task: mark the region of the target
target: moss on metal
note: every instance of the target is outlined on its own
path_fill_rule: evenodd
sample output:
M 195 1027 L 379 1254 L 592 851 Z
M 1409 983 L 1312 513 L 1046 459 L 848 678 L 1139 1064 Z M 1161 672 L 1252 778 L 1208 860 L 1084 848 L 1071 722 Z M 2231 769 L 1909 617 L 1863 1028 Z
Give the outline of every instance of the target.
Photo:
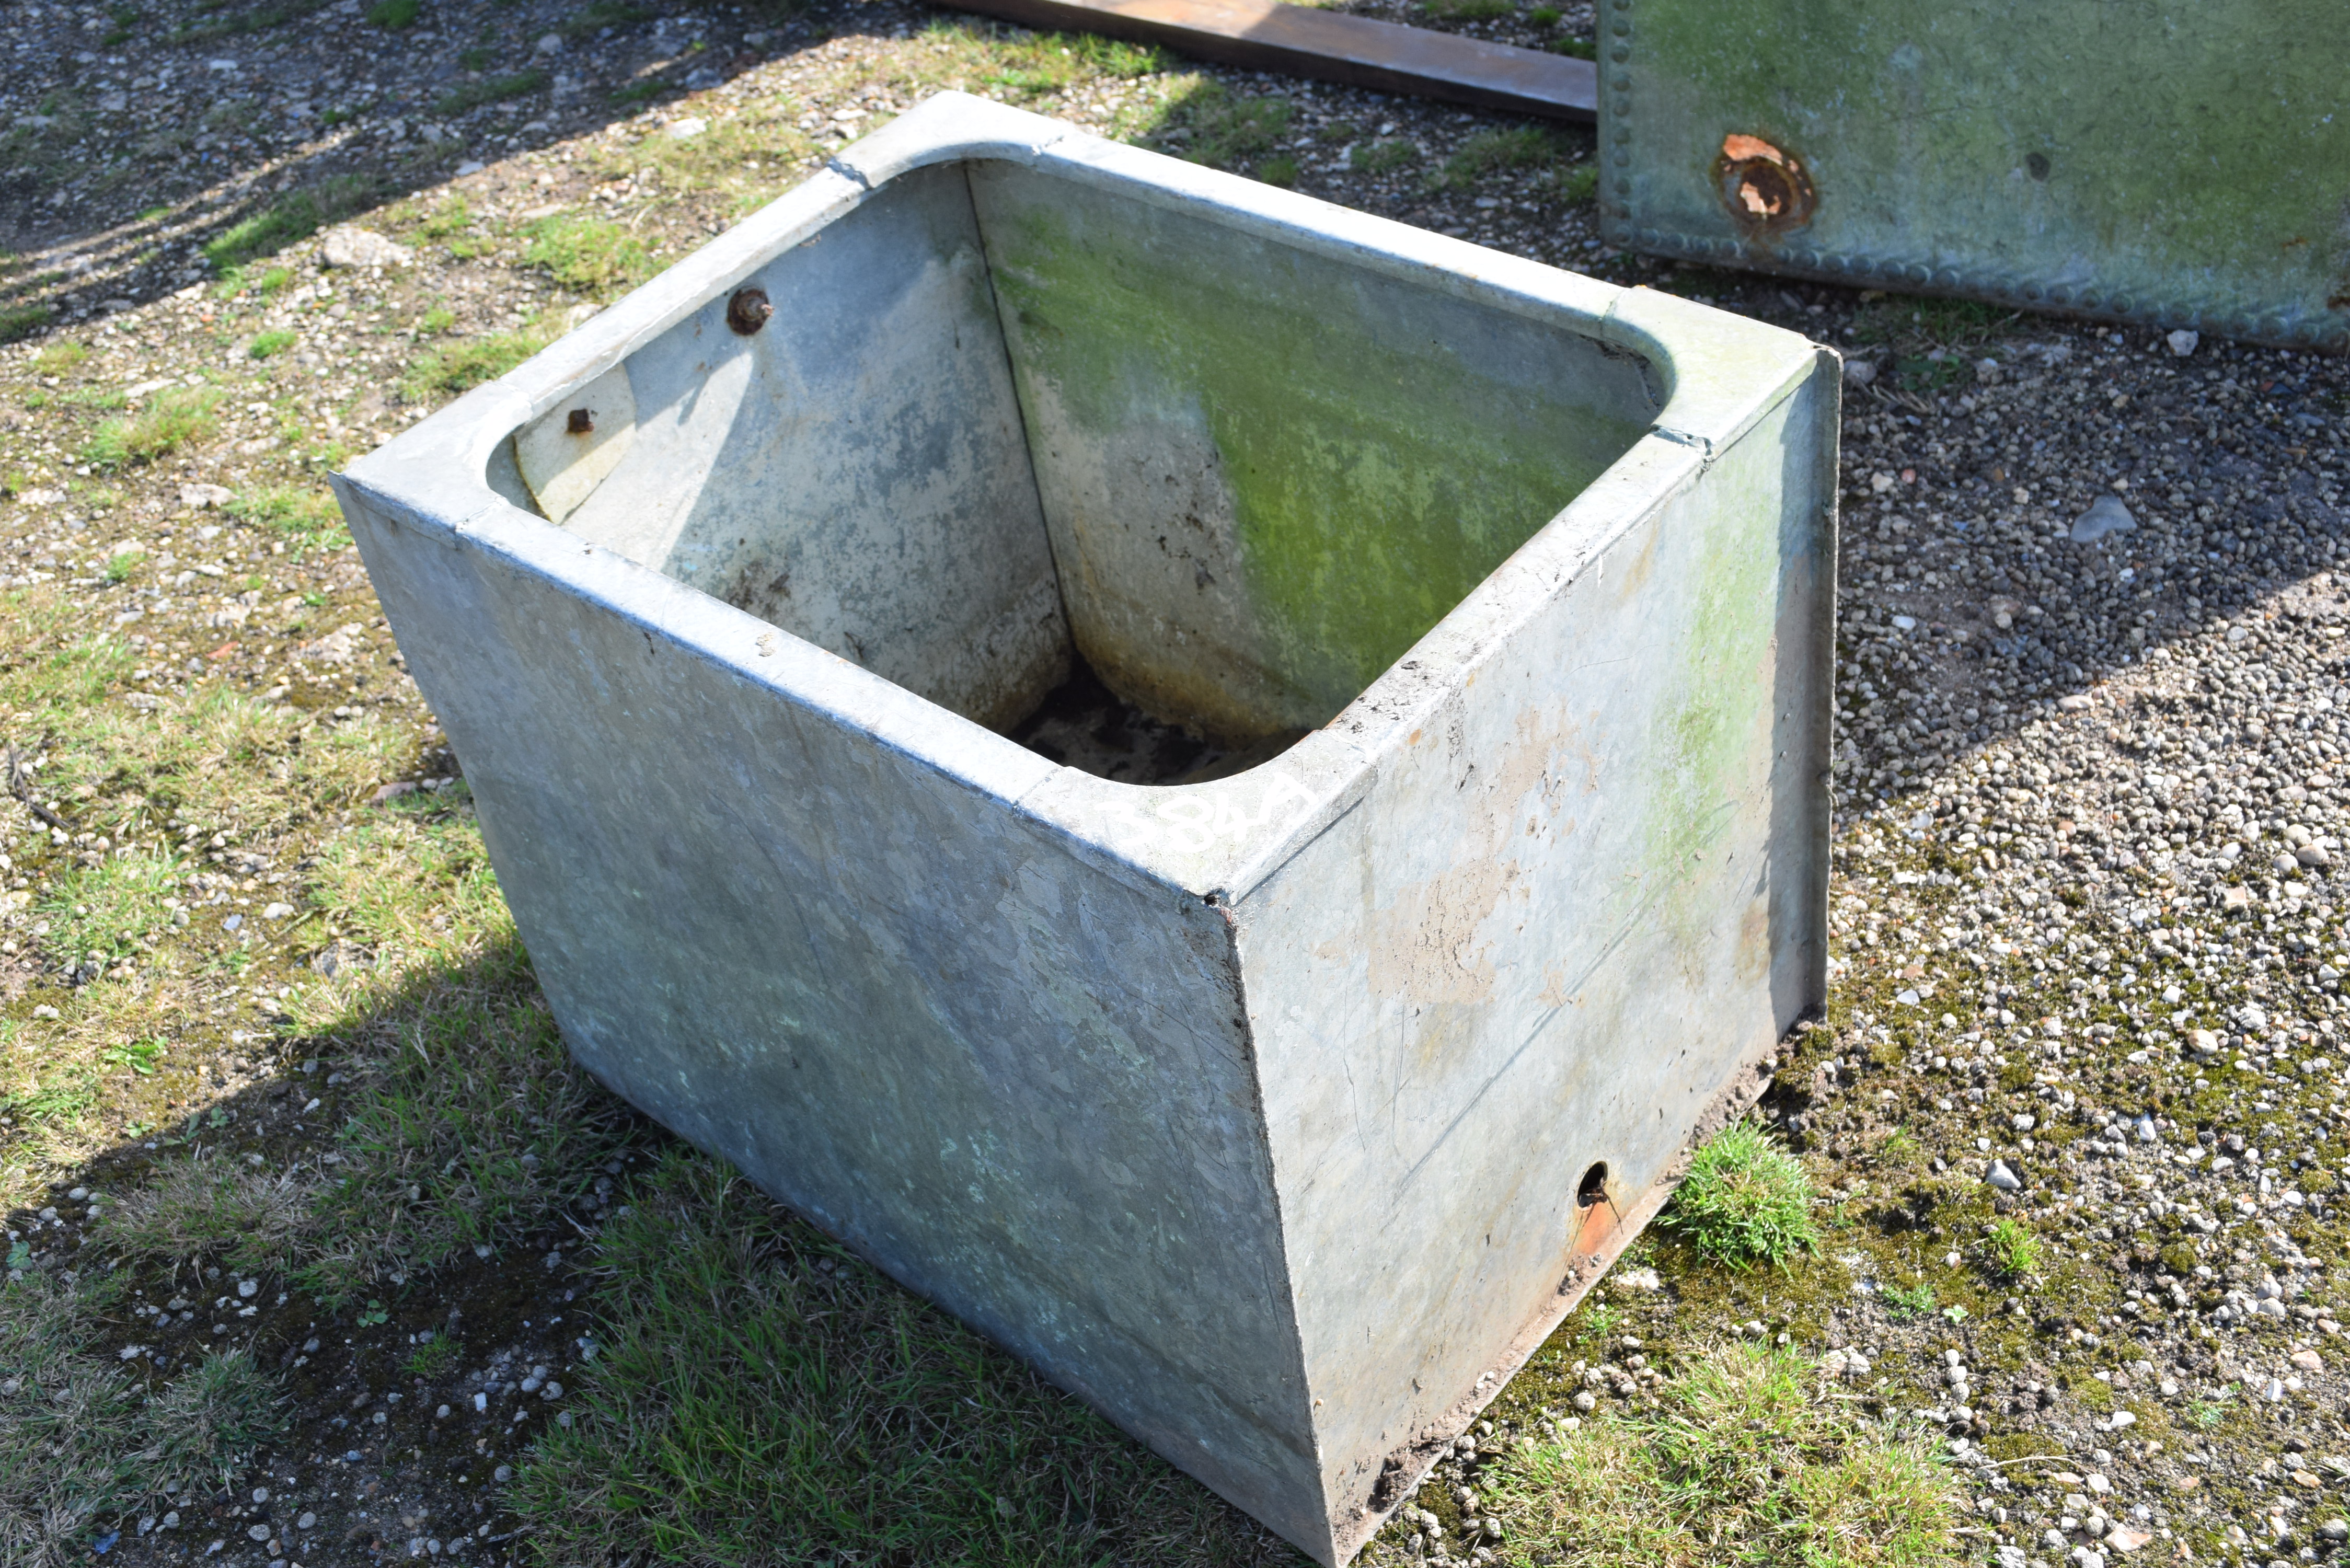
M 1060 192 L 1052 204 L 1024 204 L 989 230 L 990 259 L 1026 403 L 1041 380 L 1080 423 L 1105 440 L 1142 417 L 1203 422 L 1229 490 L 1263 652 L 1312 709 L 1291 722 L 1322 722 L 1353 699 L 1645 431 L 1645 410 L 1605 408 L 1601 388 L 1527 386 L 1530 354 L 1516 364 L 1482 362 L 1387 314 L 1358 275 L 1306 253 L 1229 234 L 1172 244 L 1135 205 Z M 1526 335 L 1556 339 L 1563 331 L 1526 322 Z

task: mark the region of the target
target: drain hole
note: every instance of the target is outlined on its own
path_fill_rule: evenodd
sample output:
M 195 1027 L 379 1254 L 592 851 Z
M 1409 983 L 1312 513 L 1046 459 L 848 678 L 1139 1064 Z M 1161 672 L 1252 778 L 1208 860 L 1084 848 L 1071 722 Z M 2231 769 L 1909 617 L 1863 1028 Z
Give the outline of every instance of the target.
M 1588 1209 L 1605 1201 L 1608 1170 L 1605 1162 L 1596 1162 L 1584 1174 L 1577 1187 L 1577 1202 L 1579 1207 Z

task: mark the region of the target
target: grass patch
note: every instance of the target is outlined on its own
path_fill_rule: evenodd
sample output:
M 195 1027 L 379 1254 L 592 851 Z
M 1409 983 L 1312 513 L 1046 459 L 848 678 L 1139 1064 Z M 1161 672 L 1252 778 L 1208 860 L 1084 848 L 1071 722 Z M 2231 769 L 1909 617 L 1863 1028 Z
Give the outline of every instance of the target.
M 1984 1248 L 1992 1268 L 2002 1275 L 2013 1277 L 2030 1274 L 2038 1269 L 2041 1256 L 2038 1240 L 2026 1227 L 2011 1218 L 2003 1218 L 1994 1222 L 1986 1235 Z
M 526 330 L 468 339 L 425 354 L 414 363 L 404 387 L 410 398 L 421 399 L 439 394 L 460 392 L 510 371 L 543 347 L 546 339 L 535 331 Z
M 252 1167 L 224 1153 L 203 1152 L 161 1165 L 141 1187 L 119 1195 L 98 1229 L 101 1239 L 119 1252 L 178 1259 L 212 1256 L 242 1273 L 273 1270 L 286 1262 L 286 1251 L 301 1232 L 314 1199 L 307 1182 L 291 1173 Z
M 988 96 L 1031 107 L 1087 80 L 1107 77 L 1129 80 L 1171 69 L 1170 57 L 1153 46 L 1133 44 L 1096 36 L 1014 31 L 985 22 L 960 19 L 932 21 L 922 35 L 925 43 L 946 55 L 943 80 L 961 80 L 986 90 Z
M 1555 168 L 1570 151 L 1556 134 L 1542 127 L 1523 126 L 1481 132 L 1465 140 L 1444 164 L 1433 182 L 1442 188 L 1461 190 L 1488 176 L 1503 171 L 1538 171 Z
M 1357 172 L 1373 175 L 1390 173 L 1418 161 L 1421 152 L 1416 144 L 1406 139 L 1396 138 L 1357 144 L 1349 151 L 1348 163 Z
M 254 338 L 248 348 L 248 355 L 254 359 L 265 359 L 294 345 L 298 339 L 298 334 L 289 329 L 277 329 L 262 332 Z
M 335 176 L 307 188 L 288 193 L 265 209 L 243 218 L 203 245 L 203 254 L 218 270 L 230 275 L 255 259 L 272 254 L 309 236 L 319 229 L 371 206 L 378 193 L 374 181 L 361 175 Z
M 1596 40 L 1569 36 L 1555 40 L 1548 47 L 1550 50 L 1567 57 L 1596 61 Z
M 556 281 L 579 293 L 600 293 L 643 281 L 654 269 L 643 243 L 619 224 L 598 218 L 560 213 L 539 220 L 527 227 L 529 241 L 522 259 L 525 264 L 542 268 Z
M 1659 1410 L 1639 1417 L 1601 1417 L 1555 1443 L 1540 1443 L 1503 1458 L 1494 1479 L 1495 1511 L 1508 1527 L 1497 1560 L 1525 1568 L 1688 1568 L 1723 1563 L 1789 1563 L 1812 1568 L 1934 1568 L 1959 1560 L 1958 1501 L 1951 1480 L 1920 1437 L 1854 1417 L 1800 1355 L 1731 1344 L 1707 1354 L 1662 1386 Z
M 405 1369 L 409 1376 L 431 1381 L 437 1380 L 454 1369 L 463 1359 L 463 1343 L 443 1334 L 432 1337 L 407 1358 Z
M 1459 22 L 1496 20 L 1511 15 L 1513 9 L 1512 0 L 1423 0 L 1420 9 L 1424 15 L 1437 20 Z
M 1217 82 L 1201 81 L 1171 103 L 1155 135 L 1165 150 L 1195 163 L 1246 173 L 1255 160 L 1272 151 L 1288 128 L 1293 108 L 1286 99 L 1274 97 L 1238 99 Z
M 306 546 L 337 546 L 345 542 L 342 515 L 329 491 L 315 487 L 281 485 L 253 488 L 239 493 L 224 507 L 234 516 L 264 526 Z
M 370 24 L 391 30 L 403 29 L 413 25 L 421 14 L 421 0 L 380 0 L 366 12 L 366 18 Z
M 105 421 L 94 431 L 83 452 L 83 459 L 96 467 L 114 469 L 152 462 L 187 445 L 211 438 L 217 429 L 216 410 L 226 393 L 213 387 L 181 388 L 158 391 L 140 413 Z
M 567 36 L 577 37 L 598 32 L 603 28 L 623 26 L 652 19 L 658 14 L 650 8 L 629 0 L 595 0 L 556 28 Z
M 21 305 L 0 306 L 0 343 L 12 342 L 31 335 L 48 324 L 52 310 L 47 303 L 35 302 Z
M 205 1356 L 172 1380 L 151 1388 L 146 1378 L 95 1347 L 96 1329 L 120 1285 L 112 1276 L 95 1274 L 73 1285 L 35 1268 L 0 1289 L 0 1561 L 28 1564 L 85 1559 L 95 1526 L 161 1495 L 167 1483 L 180 1490 L 223 1484 L 243 1470 L 257 1447 L 278 1429 L 276 1386 L 245 1352 Z
M 534 69 L 463 83 L 435 99 L 432 108 L 437 114 L 446 117 L 458 115 L 483 105 L 503 101 L 528 95 L 546 88 L 550 79 L 546 70 Z
M 184 867 L 177 854 L 142 851 L 120 858 L 106 857 L 97 866 L 63 868 L 53 877 L 48 890 L 34 908 L 50 925 L 50 949 L 72 961 L 93 957 L 105 961 L 128 954 L 170 922 L 172 912 L 162 901 L 175 895 Z
M 32 356 L 28 367 L 32 373 L 37 375 L 61 375 L 86 361 L 89 357 L 90 349 L 82 343 L 68 339 L 45 346 Z
M 1284 155 L 1265 158 L 1257 165 L 1256 177 L 1265 183 L 1286 188 L 1295 185 L 1300 171 L 1299 166 L 1294 158 Z
M 1723 1130 L 1700 1150 L 1659 1223 L 1685 1236 L 1700 1256 L 1742 1270 L 1759 1262 L 1783 1267 L 1797 1253 L 1817 1251 L 1819 1235 L 1812 1214 L 1813 1185 L 1802 1164 L 1753 1123 L 1742 1121 Z
M 791 1563 L 819 1561 L 851 1539 L 869 1562 L 935 1564 L 1295 1563 L 1295 1554 L 1003 1353 L 879 1276 L 711 1159 L 678 1154 L 632 1192 L 630 1213 L 607 1225 L 598 1254 L 601 1349 L 569 1401 L 576 1425 L 546 1432 L 515 1479 L 513 1501 L 547 1562 Z
M 1929 1284 L 1921 1282 L 1911 1286 L 1886 1285 L 1880 1291 L 1881 1299 L 1886 1303 L 1889 1315 L 1899 1321 L 1922 1315 L 1935 1310 L 1938 1297 Z

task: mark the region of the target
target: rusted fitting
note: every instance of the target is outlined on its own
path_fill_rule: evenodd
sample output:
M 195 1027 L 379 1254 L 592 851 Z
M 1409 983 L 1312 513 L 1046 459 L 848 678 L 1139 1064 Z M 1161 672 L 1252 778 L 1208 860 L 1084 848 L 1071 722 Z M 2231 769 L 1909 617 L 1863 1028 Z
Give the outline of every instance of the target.
M 582 435 L 593 432 L 594 427 L 594 414 L 592 410 L 584 407 L 569 410 L 566 426 L 567 432 L 573 435 Z
M 746 287 L 734 293 L 729 300 L 726 312 L 726 323 L 735 334 L 747 337 L 759 331 L 774 315 L 774 308 L 764 290 L 754 287 Z
M 1733 133 L 1726 137 L 1715 166 L 1721 197 L 1734 221 L 1752 237 L 1769 237 L 1800 227 L 1809 221 L 1815 202 L 1814 189 L 1800 160 L 1758 137 Z

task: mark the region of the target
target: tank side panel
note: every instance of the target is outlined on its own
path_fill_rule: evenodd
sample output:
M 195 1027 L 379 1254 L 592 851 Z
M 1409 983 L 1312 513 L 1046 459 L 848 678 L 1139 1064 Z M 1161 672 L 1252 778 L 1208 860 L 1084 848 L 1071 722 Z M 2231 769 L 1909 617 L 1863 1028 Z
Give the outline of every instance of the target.
M 775 315 L 747 337 L 728 327 L 729 296 L 717 297 L 626 361 L 636 420 L 633 440 L 613 472 L 566 521 L 567 529 L 762 618 L 975 721 L 1001 728 L 1024 715 L 1067 671 L 1067 631 L 967 184 L 959 165 L 911 172 L 747 279 L 766 293 Z
M 1326 1542 L 1228 915 L 1084 853 L 995 792 L 873 741 L 854 711 L 796 700 L 792 680 L 904 701 L 805 646 L 780 648 L 772 679 L 712 659 L 702 623 L 747 641 L 743 616 L 517 515 L 478 518 L 455 531 L 405 514 L 345 482 L 345 506 L 393 628 L 463 762 L 501 884 L 569 1046 L 611 1088 L 1085 1398 L 1158 1451 L 1295 1540 Z
M 1497 1387 L 1530 1324 L 1538 1335 L 1563 1307 L 1579 1227 L 1578 1182 L 1602 1162 L 1610 1200 L 1627 1213 L 1657 1184 L 1717 1092 L 1824 997 L 1826 724 L 1832 654 L 1834 361 L 1824 366 L 1729 451 L 1632 518 L 1598 521 L 1619 535 L 1514 628 L 1489 639 L 1460 628 L 1463 668 L 1443 674 L 1447 648 L 1425 645 L 1413 655 L 1452 684 L 1452 696 L 1377 763 L 1378 778 L 1361 804 L 1236 905 L 1301 1325 L 1334 1516 L 1365 1528 L 1383 1461 L 1425 1442 Z

